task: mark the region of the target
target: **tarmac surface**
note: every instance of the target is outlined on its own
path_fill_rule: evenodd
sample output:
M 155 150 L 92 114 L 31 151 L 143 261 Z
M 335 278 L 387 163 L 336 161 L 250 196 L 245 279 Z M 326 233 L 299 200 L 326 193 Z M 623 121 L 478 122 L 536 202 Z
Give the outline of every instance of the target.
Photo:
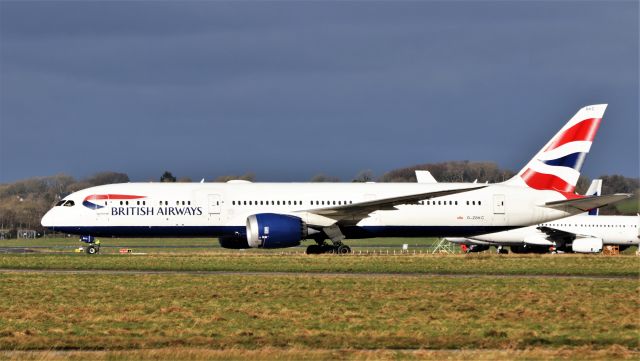
M 532 279 L 582 279 L 615 280 L 631 279 L 640 280 L 640 277 L 631 275 L 625 276 L 571 275 L 555 275 L 551 274 L 539 275 L 495 274 L 461 274 L 439 273 L 378 273 L 370 272 L 366 273 L 362 272 L 278 272 L 256 271 L 173 271 L 151 270 L 84 270 L 62 269 L 14 269 L 0 268 L 0 273 L 8 274 L 13 273 L 34 274 L 38 273 L 49 274 L 92 274 L 115 275 L 189 275 L 206 276 L 227 275 L 250 276 L 261 276 L 265 277 L 274 276 L 295 276 L 318 277 L 428 277 L 467 278 L 509 278 Z
M 30 248 L 18 247 L 0 247 L 0 254 L 15 253 L 34 253 L 38 251 L 36 251 Z

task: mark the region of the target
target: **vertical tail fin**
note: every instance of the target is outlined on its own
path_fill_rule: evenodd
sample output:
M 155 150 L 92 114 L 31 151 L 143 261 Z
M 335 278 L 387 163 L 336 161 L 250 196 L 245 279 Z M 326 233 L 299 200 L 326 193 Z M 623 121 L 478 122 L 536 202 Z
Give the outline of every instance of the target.
M 579 110 L 529 162 L 518 174 L 504 183 L 520 185 L 540 190 L 552 190 L 564 193 L 573 193 L 579 177 L 581 168 L 586 155 L 589 151 L 607 106 L 607 104 L 601 104 L 587 106 Z
M 585 194 L 585 196 L 597 196 L 601 195 L 602 179 L 594 179 L 590 185 L 590 186 Z M 592 215 L 595 216 L 599 215 L 599 208 L 595 208 L 588 211 L 588 215 Z

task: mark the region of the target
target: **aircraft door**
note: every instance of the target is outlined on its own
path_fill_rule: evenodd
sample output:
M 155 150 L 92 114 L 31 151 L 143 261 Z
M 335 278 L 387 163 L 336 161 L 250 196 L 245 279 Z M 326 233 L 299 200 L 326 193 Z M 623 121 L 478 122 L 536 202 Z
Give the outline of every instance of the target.
M 496 214 L 505 214 L 505 196 L 501 194 L 495 194 L 493 197 L 493 213 Z
M 208 206 L 209 214 L 220 214 L 221 204 L 221 199 L 220 195 L 216 194 L 209 194 L 208 197 Z
M 492 203 L 493 211 L 492 224 L 495 226 L 503 226 L 507 225 L 507 218 L 505 212 L 505 195 L 501 194 L 494 194 L 493 197 L 493 205 Z
M 218 194 L 209 194 L 208 197 L 208 209 L 209 219 L 216 222 L 220 220 L 221 207 L 222 203 L 221 196 Z

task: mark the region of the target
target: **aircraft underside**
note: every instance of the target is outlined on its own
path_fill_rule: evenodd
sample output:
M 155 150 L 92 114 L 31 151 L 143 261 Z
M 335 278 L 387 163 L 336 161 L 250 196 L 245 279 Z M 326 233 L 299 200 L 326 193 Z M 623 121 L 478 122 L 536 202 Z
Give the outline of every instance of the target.
M 116 237 L 137 238 L 160 237 L 164 238 L 173 237 L 218 237 L 223 247 L 234 249 L 251 248 L 247 243 L 246 226 L 159 226 L 155 227 L 145 226 L 100 226 L 78 227 L 68 226 L 66 227 L 55 227 L 55 231 L 71 234 L 84 235 L 90 235 L 94 237 Z M 459 226 L 455 227 L 437 226 L 347 226 L 339 229 L 346 239 L 355 239 L 389 237 L 405 237 L 409 238 L 426 237 L 441 237 L 445 234 L 451 237 L 462 237 L 502 231 L 514 228 L 506 226 Z M 334 240 L 323 231 L 308 235 L 305 239 L 312 239 L 316 241 L 316 245 L 309 246 L 308 253 L 350 253 L 349 247 L 343 243 L 342 239 Z M 301 242 L 298 242 L 289 246 L 297 246 Z

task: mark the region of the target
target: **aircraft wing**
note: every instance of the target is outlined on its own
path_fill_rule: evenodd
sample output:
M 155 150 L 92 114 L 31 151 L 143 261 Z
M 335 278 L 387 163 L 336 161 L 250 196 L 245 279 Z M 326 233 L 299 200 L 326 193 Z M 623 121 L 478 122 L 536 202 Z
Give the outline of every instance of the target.
M 551 227 L 546 226 L 538 227 L 538 231 L 539 230 L 547 235 L 547 239 L 556 242 L 565 242 L 572 241 L 576 239 L 595 237 L 592 235 L 575 233 L 558 229 Z
M 483 188 L 487 186 L 453 189 L 423 193 L 413 194 L 373 200 L 338 206 L 332 206 L 323 208 L 301 211 L 332 219 L 341 223 L 347 223 L 354 224 L 367 217 L 370 213 L 381 210 L 396 210 L 395 206 L 406 204 L 414 204 L 419 201 L 439 197 L 466 192 Z
M 595 196 L 573 199 L 549 202 L 545 203 L 544 207 L 556 209 L 562 209 L 566 207 L 572 207 L 582 211 L 586 211 L 608 205 L 629 198 L 633 195 L 620 193 L 611 195 Z
M 536 228 L 546 234 L 548 239 L 555 242 L 562 241 L 569 241 L 574 239 L 578 236 L 575 233 L 562 230 L 547 226 L 541 226 Z

